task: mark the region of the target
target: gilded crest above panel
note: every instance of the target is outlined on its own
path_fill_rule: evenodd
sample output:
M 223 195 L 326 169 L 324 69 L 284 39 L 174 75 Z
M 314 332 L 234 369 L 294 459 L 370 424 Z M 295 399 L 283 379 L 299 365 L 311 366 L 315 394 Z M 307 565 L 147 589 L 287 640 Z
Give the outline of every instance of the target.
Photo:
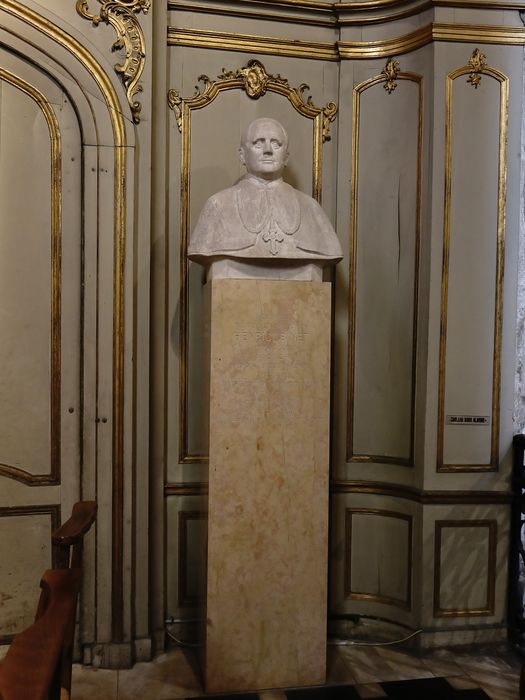
M 486 55 L 480 52 L 480 50 L 476 48 L 473 53 L 468 63 L 468 66 L 471 70 L 467 83 L 471 84 L 477 89 L 481 81 L 481 75 L 487 66 Z
M 322 115 L 322 141 L 330 140 L 330 123 L 334 121 L 337 113 L 337 106 L 334 102 L 330 102 L 323 108 L 315 106 L 311 96 L 305 97 L 305 93 L 310 89 L 308 85 L 303 83 L 297 87 L 291 87 L 288 80 L 280 76 L 268 74 L 263 64 L 252 58 L 245 66 L 234 71 L 228 71 L 223 68 L 222 72 L 214 82 L 206 75 L 199 76 L 198 81 L 202 86 L 197 85 L 193 97 L 184 100 L 177 91 L 172 89 L 168 93 L 168 104 L 175 113 L 178 128 L 182 132 L 182 123 L 183 107 L 186 103 L 191 109 L 199 109 L 213 100 L 221 90 L 239 88 L 245 91 L 250 98 L 257 99 L 263 96 L 268 90 L 287 97 L 297 111 L 303 115 L 312 118 Z

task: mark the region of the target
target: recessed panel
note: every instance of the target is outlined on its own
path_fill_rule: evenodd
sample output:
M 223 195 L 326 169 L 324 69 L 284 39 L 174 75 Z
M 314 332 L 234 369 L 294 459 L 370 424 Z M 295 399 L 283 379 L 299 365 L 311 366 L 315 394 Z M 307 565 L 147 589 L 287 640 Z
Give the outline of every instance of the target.
M 345 597 L 387 603 L 403 607 L 410 608 L 411 602 L 412 524 L 411 516 L 388 511 L 359 509 L 347 509 L 346 515 L 345 576 Z
M 351 359 L 350 374 L 348 456 L 352 460 L 372 459 L 411 464 L 413 451 L 414 385 L 419 231 L 421 86 L 417 79 L 398 79 L 397 87 L 389 94 L 383 82 L 370 81 L 354 93 L 354 212 L 351 260 Z
M 51 435 L 51 355 L 53 342 L 52 331 L 52 173 L 50 129 L 42 110 L 35 100 L 16 86 L 2 79 L 0 85 L 0 234 L 0 363 L 0 375 L 0 463 L 37 475 L 50 473 Z
M 504 181 L 505 177 L 506 79 L 498 74 L 492 75 L 489 68 L 487 74 L 482 74 L 477 88 L 469 82 L 466 71 L 450 75 L 447 82 L 447 123 L 444 251 L 442 299 L 440 419 L 438 453 L 438 469 L 487 470 L 496 468 L 498 457 L 500 357 L 501 345 Z M 462 423 L 453 420 L 457 415 L 478 417 L 478 422 Z
M 496 555 L 496 521 L 437 521 L 435 540 L 435 572 L 434 613 L 436 617 L 459 617 L 473 615 L 494 615 L 494 602 Z
M 6 515 L 0 511 L 0 558 L 2 575 L 0 581 L 0 637 L 11 635 L 19 632 L 33 623 L 40 593 L 39 582 L 44 571 L 51 567 L 51 543 L 52 521 L 50 513 L 23 513 L 19 515 Z

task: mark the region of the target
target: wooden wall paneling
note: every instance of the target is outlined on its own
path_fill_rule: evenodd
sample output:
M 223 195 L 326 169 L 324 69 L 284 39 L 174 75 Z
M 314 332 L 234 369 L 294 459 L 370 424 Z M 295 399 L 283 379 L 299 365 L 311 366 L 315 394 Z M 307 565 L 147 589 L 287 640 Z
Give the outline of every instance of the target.
M 455 638 L 458 644 L 504 639 L 506 635 L 506 603 L 508 560 L 508 543 L 510 520 L 510 509 L 508 505 L 483 503 L 476 504 L 467 502 L 446 505 L 428 503 L 423 506 L 421 563 L 422 567 L 422 578 L 421 625 L 425 631 L 426 644 L 431 645 Z M 457 636 L 450 637 L 451 632 Z
M 401 71 L 399 62 L 391 59 L 380 74 L 357 85 L 353 95 L 352 210 L 349 299 L 349 339 L 347 461 L 392 463 L 411 467 L 414 463 L 414 439 L 420 224 L 423 109 L 422 75 Z
M 499 70 L 489 67 L 483 54 L 476 49 L 468 64 L 449 73 L 446 79 L 446 100 L 444 226 L 439 382 L 437 471 L 497 471 L 499 459 L 500 394 L 505 216 L 507 122 L 508 118 L 508 78 Z M 466 415 L 483 422 L 471 425 L 458 424 Z
M 417 502 L 387 493 L 373 493 L 358 490 L 332 492 L 331 504 L 330 569 L 329 616 L 334 617 L 356 616 L 366 619 L 377 615 L 395 625 L 417 626 L 419 622 L 419 589 L 421 574 L 419 563 L 420 539 L 419 535 L 421 506 Z
M 62 151 L 60 126 L 52 106 L 45 95 L 24 78 L 4 68 L 0 68 L 0 96 L 1 132 L 0 171 L 2 175 L 2 216 L 0 293 L 3 299 L 1 365 L 8 370 L 1 373 L 2 421 L 0 429 L 0 475 L 19 480 L 29 485 L 60 483 L 61 393 L 61 198 Z M 23 197 L 41 203 L 38 208 L 21 206 L 20 195 L 23 191 Z M 27 73 L 22 64 L 17 70 Z M 27 347 L 32 347 L 35 352 L 27 353 Z
M 360 508 L 346 508 L 345 524 L 345 597 L 354 600 L 363 600 L 397 606 L 410 610 L 412 605 L 413 520 L 413 516 L 391 510 Z
M 485 520 L 436 520 L 435 525 L 434 594 L 434 617 L 494 616 L 495 610 L 497 525 L 495 518 Z

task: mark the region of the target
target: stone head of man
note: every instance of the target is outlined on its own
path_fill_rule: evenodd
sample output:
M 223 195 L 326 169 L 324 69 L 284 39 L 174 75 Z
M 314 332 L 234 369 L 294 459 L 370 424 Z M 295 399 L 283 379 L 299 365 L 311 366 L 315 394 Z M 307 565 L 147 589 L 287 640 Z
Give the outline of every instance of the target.
M 288 159 L 288 136 L 283 126 L 275 120 L 270 118 L 260 118 L 251 122 L 243 133 L 239 150 L 240 161 L 244 164 L 248 173 L 256 177 L 266 180 L 275 180 L 281 177 Z

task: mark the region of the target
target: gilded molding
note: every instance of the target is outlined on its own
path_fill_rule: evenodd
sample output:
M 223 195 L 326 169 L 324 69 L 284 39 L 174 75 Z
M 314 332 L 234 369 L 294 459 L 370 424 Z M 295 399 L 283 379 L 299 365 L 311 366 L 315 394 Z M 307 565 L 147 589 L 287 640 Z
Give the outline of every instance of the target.
M 113 26 L 118 38 L 112 46 L 112 51 L 125 50 L 125 61 L 115 65 L 115 71 L 119 74 L 126 91 L 128 102 L 130 106 L 134 123 L 138 124 L 140 120 L 140 113 L 142 105 L 134 98 L 136 94 L 142 91 L 142 86 L 138 83 L 143 72 L 146 57 L 145 46 L 145 37 L 136 15 L 141 12 L 147 14 L 151 6 L 151 0 L 97 0 L 102 5 L 99 14 L 93 14 L 89 9 L 87 0 L 77 0 L 76 9 L 80 16 L 91 21 L 96 28 L 101 22 Z
M 504 45 L 525 45 L 525 28 L 490 25 L 471 25 L 434 22 L 408 34 L 391 39 L 376 41 L 337 42 L 340 58 L 348 60 L 357 59 L 379 58 L 403 54 L 420 48 L 434 41 L 459 42 L 484 44 L 484 43 Z
M 61 236 L 62 185 L 61 164 L 62 155 L 60 127 L 52 105 L 40 91 L 21 78 L 0 67 L 0 79 L 10 84 L 28 96 L 37 104 L 43 115 L 48 127 L 50 141 L 51 171 L 51 231 L 50 239 L 51 261 L 51 298 L 50 321 L 51 336 L 50 393 L 50 473 L 35 475 L 13 465 L 0 464 L 0 475 L 31 486 L 39 486 L 60 484 L 61 468 L 61 276 Z
M 330 484 L 330 491 L 331 495 L 346 494 L 370 494 L 394 498 L 399 498 L 425 505 L 509 505 L 512 501 L 512 493 L 500 491 L 467 491 L 449 490 L 443 491 L 423 490 L 412 487 L 389 483 L 369 481 L 333 480 Z M 176 488 L 176 484 L 168 484 L 166 488 L 171 487 Z
M 525 45 L 525 28 L 490 25 L 471 25 L 435 22 L 424 26 L 411 33 L 390 39 L 371 41 L 338 41 L 334 43 L 312 42 L 256 35 L 248 35 L 197 29 L 182 29 L 175 27 L 168 27 L 167 42 L 169 46 L 181 46 L 243 52 L 244 53 L 294 57 L 327 61 L 385 58 L 410 52 L 436 41 L 507 45 Z M 379 18 L 386 21 L 387 17 Z
M 435 618 L 451 617 L 460 618 L 477 616 L 493 616 L 495 612 L 496 569 L 497 563 L 496 557 L 497 541 L 497 520 L 435 520 L 434 570 L 434 597 L 433 614 Z M 474 608 L 441 608 L 441 565 L 442 559 L 441 555 L 442 531 L 446 528 L 453 528 L 457 529 L 468 528 L 486 528 L 488 532 L 488 551 L 486 577 L 486 585 L 487 595 L 485 605 Z M 472 570 L 478 580 L 482 572 Z
M 331 43 L 313 42 L 272 37 L 222 32 L 198 29 L 183 29 L 176 27 L 168 27 L 168 45 L 182 46 L 244 52 L 251 54 L 260 54 L 307 58 L 312 59 L 338 61 L 338 53 L 335 45 Z
M 315 106 L 311 96 L 305 97 L 309 87 L 305 84 L 293 88 L 286 78 L 269 74 L 261 62 L 251 58 L 246 65 L 234 71 L 223 70 L 214 82 L 206 75 L 199 76 L 194 95 L 183 99 L 178 91 L 170 89 L 167 96 L 169 108 L 174 112 L 177 125 L 182 137 L 181 160 L 180 254 L 180 288 L 179 292 L 180 306 L 179 331 L 179 463 L 206 463 L 207 455 L 190 454 L 188 447 L 188 368 L 189 346 L 188 318 L 189 314 L 189 290 L 187 249 L 189 233 L 190 153 L 191 111 L 208 107 L 222 91 L 242 90 L 252 99 L 257 100 L 268 91 L 285 97 L 296 111 L 313 122 L 312 194 L 320 202 L 321 196 L 323 143 L 330 139 L 329 129 L 337 114 L 337 105 L 331 101 L 323 108 Z
M 445 171 L 443 243 L 439 361 L 438 394 L 438 414 L 436 468 L 437 472 L 492 472 L 498 470 L 499 457 L 500 387 L 503 304 L 503 287 L 505 227 L 506 177 L 506 154 L 508 115 L 509 79 L 501 72 L 487 65 L 484 56 L 476 48 L 469 63 L 449 73 L 446 80 L 445 111 L 446 116 L 445 129 Z M 477 88 L 483 74 L 497 81 L 500 87 L 499 122 L 499 151 L 498 155 L 496 257 L 494 307 L 492 377 L 491 404 L 492 409 L 490 454 L 487 462 L 482 464 L 466 464 L 446 463 L 444 453 L 446 369 L 449 273 L 451 240 L 452 170 L 453 81 L 465 75 L 469 75 L 467 82 Z

